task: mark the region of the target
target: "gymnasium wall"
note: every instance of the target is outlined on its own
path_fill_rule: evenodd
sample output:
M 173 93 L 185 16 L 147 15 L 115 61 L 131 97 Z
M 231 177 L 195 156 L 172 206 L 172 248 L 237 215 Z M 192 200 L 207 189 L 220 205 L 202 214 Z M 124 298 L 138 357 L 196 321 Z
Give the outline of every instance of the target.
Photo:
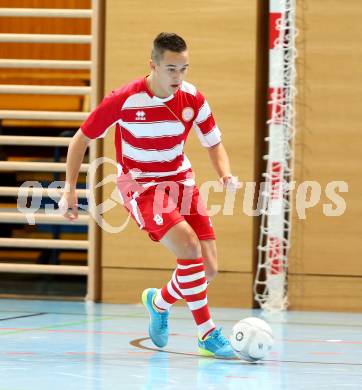
M 294 208 L 289 280 L 290 309 L 362 311 L 362 267 L 360 258 L 362 229 L 361 182 L 358 169 L 361 163 L 360 118 L 362 39 L 360 24 L 362 9 L 360 0 L 349 0 L 347 8 L 336 0 L 298 2 L 297 19 L 299 31 L 297 46 L 299 52 L 298 65 L 297 129 L 295 157 L 295 178 L 297 185 L 305 181 L 313 181 L 320 185 L 322 196 L 317 204 L 306 211 L 306 218 L 302 220 Z M 160 31 L 175 31 L 185 37 L 190 47 L 191 66 L 188 78 L 207 96 L 223 134 L 224 143 L 230 155 L 234 172 L 244 183 L 258 178 L 253 165 L 260 163 L 261 146 L 255 143 L 255 91 L 257 5 L 253 2 L 230 0 L 227 4 L 214 0 L 185 1 L 181 4 L 141 0 L 106 0 L 105 94 L 133 79 L 147 74 L 152 39 Z M 167 281 L 175 264 L 175 259 L 159 244 L 154 243 L 130 221 L 123 232 L 113 233 L 127 220 L 113 183 L 103 186 L 103 200 L 109 209 L 105 214 L 106 228 L 102 232 L 102 299 L 106 302 L 139 302 L 139 294 L 145 287 L 161 285 Z M 252 307 L 252 259 L 255 248 L 253 237 L 254 220 L 243 211 L 245 186 L 236 196 L 233 215 L 215 215 L 213 221 L 218 240 L 220 274 L 209 288 L 211 305 Z M 89 48 L 84 45 L 61 45 L 3 43 L 0 48 L 0 58 L 18 58 L 89 59 Z M 88 20 L 78 20 L 71 24 L 59 20 L 2 18 L 0 32 L 37 33 L 87 33 L 90 27 Z M 1 83 L 70 84 L 88 85 L 89 72 L 46 71 L 2 69 L 0 76 Z M 1 109 L 48 109 L 77 110 L 88 103 L 78 97 L 48 96 L 8 96 L 0 96 Z M 193 164 L 199 184 L 216 179 L 205 151 L 194 134 L 188 140 L 187 153 Z M 329 217 L 323 214 L 323 205 L 334 204 L 325 194 L 326 186 L 332 181 L 342 181 L 348 184 L 348 193 L 339 193 L 346 201 L 346 211 L 340 217 Z M 90 0 L 1 0 L 1 7 L 24 7 L 89 8 Z M 104 155 L 115 160 L 112 130 L 103 143 Z M 209 205 L 224 205 L 225 194 L 210 192 Z M 116 173 L 113 163 L 108 163 L 104 168 L 105 176 Z M 18 125 L 7 121 L 6 126 Z
M 320 202 L 306 212 L 306 219 L 300 219 L 294 212 L 293 237 L 289 279 L 291 308 L 307 310 L 329 310 L 362 311 L 362 266 L 361 259 L 362 247 L 361 243 L 362 231 L 362 186 L 359 171 L 361 164 L 361 92 L 362 32 L 360 26 L 362 15 L 361 0 L 349 0 L 348 5 L 337 0 L 314 1 L 307 0 L 299 3 L 297 14 L 300 33 L 297 44 L 299 52 L 298 67 L 297 130 L 295 163 L 297 184 L 305 180 L 320 182 L 322 193 Z M 323 214 L 323 204 L 332 203 L 325 194 L 326 185 L 332 181 L 343 181 L 348 183 L 348 193 L 339 193 L 346 201 L 346 211 L 339 217 L 328 217 Z
M 152 40 L 160 31 L 175 31 L 188 41 L 191 63 L 188 80 L 196 85 L 206 96 L 214 112 L 233 165 L 233 173 L 243 181 L 254 181 L 254 117 L 256 30 L 256 6 L 254 2 L 228 1 L 227 5 L 219 1 L 196 1 L 186 0 L 182 2 L 142 1 L 126 1 L 108 0 L 106 4 L 105 93 L 135 78 L 147 75 Z M 102 301 L 107 302 L 117 302 L 130 303 L 139 302 L 142 289 L 151 286 L 161 286 L 167 282 L 175 265 L 175 258 L 159 244 L 151 242 L 147 235 L 138 229 L 134 222 L 130 221 L 124 231 L 117 233 L 102 232 Z M 213 220 L 218 242 L 220 272 L 215 282 L 210 285 L 209 294 L 211 305 L 252 307 L 252 282 L 253 220 L 242 212 L 243 190 L 236 196 L 234 215 L 216 215 Z M 188 139 L 186 152 L 193 164 L 198 184 L 217 178 L 208 159 L 207 151 L 201 146 L 195 134 Z M 127 215 L 113 192 L 114 200 L 110 203 L 110 210 L 105 213 L 105 221 L 116 229 L 126 220 Z M 115 159 L 113 129 L 104 140 L 104 155 Z M 210 192 L 209 205 L 224 205 L 225 194 Z M 109 199 L 115 188 L 115 183 L 103 186 L 103 201 Z M 115 173 L 115 166 L 109 162 L 104 168 L 104 176 Z

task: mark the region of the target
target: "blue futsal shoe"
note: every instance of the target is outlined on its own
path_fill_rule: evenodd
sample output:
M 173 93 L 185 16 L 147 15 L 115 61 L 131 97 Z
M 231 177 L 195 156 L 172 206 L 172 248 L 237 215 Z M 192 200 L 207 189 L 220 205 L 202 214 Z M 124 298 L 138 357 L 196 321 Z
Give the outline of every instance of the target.
M 148 311 L 150 316 L 149 331 L 149 335 L 153 343 L 158 347 L 163 347 L 167 345 L 169 333 L 168 324 L 168 319 L 169 313 L 166 309 L 164 312 L 160 312 L 155 309 L 153 302 L 157 292 L 157 289 L 153 288 L 149 288 L 144 290 L 142 294 L 142 301 L 144 305 Z
M 221 328 L 213 330 L 203 341 L 199 337 L 198 343 L 199 349 L 199 353 L 203 356 L 228 359 L 237 358 L 229 342 L 222 333 Z

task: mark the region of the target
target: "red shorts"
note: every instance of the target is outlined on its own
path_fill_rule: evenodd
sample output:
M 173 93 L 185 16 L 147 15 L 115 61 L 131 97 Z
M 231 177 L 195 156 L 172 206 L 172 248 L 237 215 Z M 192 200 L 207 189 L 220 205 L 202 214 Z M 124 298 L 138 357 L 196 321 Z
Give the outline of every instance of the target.
M 200 195 L 197 186 L 185 186 L 176 182 L 167 182 L 150 187 L 136 197 L 127 201 L 125 206 L 141 229 L 147 231 L 151 239 L 155 241 L 160 241 L 170 228 L 180 222 L 185 220 L 193 229 L 200 240 L 216 239 L 211 221 L 207 214 L 206 206 Z

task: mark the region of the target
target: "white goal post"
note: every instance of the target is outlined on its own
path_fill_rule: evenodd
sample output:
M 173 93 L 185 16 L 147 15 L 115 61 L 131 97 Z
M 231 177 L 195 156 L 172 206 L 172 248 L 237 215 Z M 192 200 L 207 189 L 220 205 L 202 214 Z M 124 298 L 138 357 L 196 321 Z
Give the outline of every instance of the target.
M 269 76 L 268 121 L 268 136 L 265 140 L 268 144 L 268 153 L 264 158 L 266 162 L 266 170 L 263 176 L 264 180 L 262 194 L 261 222 L 258 249 L 258 261 L 254 286 L 254 297 L 262 309 L 281 311 L 286 309 L 288 305 L 287 284 L 288 254 L 290 246 L 291 220 L 291 186 L 293 171 L 293 147 L 295 128 L 295 115 L 294 102 L 296 93 L 295 82 L 296 71 L 295 66 L 296 53 L 295 42 L 296 35 L 295 18 L 295 0 L 270 0 L 269 21 Z

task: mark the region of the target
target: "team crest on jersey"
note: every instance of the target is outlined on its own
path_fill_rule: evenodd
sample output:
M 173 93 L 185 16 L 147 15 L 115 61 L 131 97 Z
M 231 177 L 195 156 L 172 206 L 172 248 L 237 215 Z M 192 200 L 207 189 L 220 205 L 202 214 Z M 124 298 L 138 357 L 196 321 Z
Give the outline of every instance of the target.
M 187 107 L 183 109 L 182 113 L 182 117 L 185 122 L 189 122 L 194 116 L 194 112 L 193 108 L 189 107 Z

